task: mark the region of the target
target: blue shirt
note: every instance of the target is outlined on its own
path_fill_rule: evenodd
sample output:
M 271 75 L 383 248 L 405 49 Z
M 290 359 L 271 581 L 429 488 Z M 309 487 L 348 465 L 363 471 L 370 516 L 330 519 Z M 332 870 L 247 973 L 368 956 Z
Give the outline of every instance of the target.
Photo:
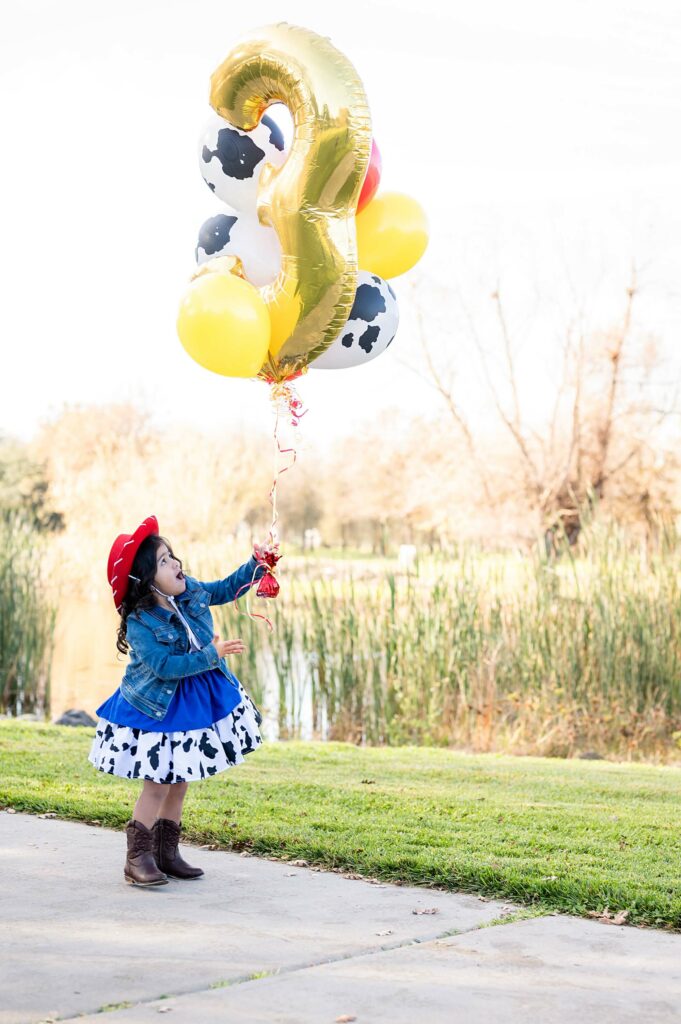
M 236 678 L 230 673 L 230 681 L 220 670 L 210 670 L 180 680 L 170 701 L 165 716 L 161 719 L 149 716 L 133 707 L 123 696 L 119 688 L 96 710 L 96 714 L 110 723 L 150 731 L 183 731 L 208 727 L 230 714 L 242 699 Z

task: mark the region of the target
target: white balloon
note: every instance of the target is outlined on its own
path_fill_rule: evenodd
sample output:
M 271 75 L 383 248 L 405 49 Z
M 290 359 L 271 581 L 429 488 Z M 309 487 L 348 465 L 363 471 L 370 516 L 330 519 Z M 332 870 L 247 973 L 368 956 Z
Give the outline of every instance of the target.
M 277 277 L 281 264 L 281 250 L 277 234 L 273 228 L 262 225 L 256 216 L 248 216 L 231 210 L 209 218 L 201 227 L 195 254 L 199 266 L 216 256 L 233 255 L 241 259 L 245 276 L 250 283 L 257 287 L 269 284 Z
M 266 164 L 270 163 L 277 167 L 282 165 L 287 155 L 284 133 L 273 117 L 265 113 L 257 127 L 248 133 L 236 128 L 213 111 L 201 134 L 199 145 L 199 163 L 202 176 L 210 189 L 224 202 L 238 211 L 249 216 L 256 216 L 257 195 L 260 176 Z
M 394 339 L 399 323 L 399 313 L 396 297 L 389 283 L 381 278 L 366 271 L 360 271 L 358 275 L 356 296 L 350 315 L 339 335 L 329 348 L 309 364 L 311 369 L 339 369 L 362 365 L 372 360 L 384 352 Z

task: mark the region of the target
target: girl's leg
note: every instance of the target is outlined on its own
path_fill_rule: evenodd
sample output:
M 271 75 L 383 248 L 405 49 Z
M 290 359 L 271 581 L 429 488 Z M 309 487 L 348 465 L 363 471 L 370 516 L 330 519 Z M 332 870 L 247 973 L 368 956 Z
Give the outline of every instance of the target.
M 133 810 L 132 818 L 141 822 L 148 828 L 152 828 L 155 820 L 160 817 L 170 819 L 179 824 L 181 820 L 182 806 L 188 788 L 189 782 L 169 784 L 156 783 L 148 780 L 144 780 L 142 790 Z
M 188 782 L 177 783 L 162 786 L 165 791 L 163 801 L 158 812 L 158 817 L 172 820 L 179 825 L 181 821 L 183 804 L 189 784 Z
M 155 857 L 159 868 L 172 877 L 182 879 L 194 879 L 204 874 L 203 868 L 193 867 L 184 860 L 179 852 L 178 845 L 182 829 L 180 824 L 183 804 L 189 782 L 163 785 L 164 798 L 157 811 L 158 818 L 153 827 Z
M 151 829 L 156 818 L 160 816 L 160 812 L 167 790 L 172 787 L 147 780 L 144 780 L 142 789 L 132 813 L 132 818 L 139 821 L 149 829 Z

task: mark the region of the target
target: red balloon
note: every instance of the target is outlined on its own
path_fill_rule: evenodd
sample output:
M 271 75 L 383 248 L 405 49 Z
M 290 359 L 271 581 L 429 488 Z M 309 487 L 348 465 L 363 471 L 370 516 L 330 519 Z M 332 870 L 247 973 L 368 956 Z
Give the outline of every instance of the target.
M 378 188 L 380 181 L 382 167 L 381 156 L 376 143 L 373 139 L 369 163 L 366 175 L 358 201 L 357 212 L 360 212 L 371 200 L 374 196 Z

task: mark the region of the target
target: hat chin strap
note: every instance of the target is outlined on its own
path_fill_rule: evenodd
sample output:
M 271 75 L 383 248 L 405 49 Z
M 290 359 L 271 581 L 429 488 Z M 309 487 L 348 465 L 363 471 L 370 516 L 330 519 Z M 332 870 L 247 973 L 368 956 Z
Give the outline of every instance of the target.
M 171 605 L 180 619 L 188 635 L 190 642 L 198 651 L 202 648 L 190 625 L 178 607 L 174 595 L 166 595 L 152 584 L 150 584 L 151 589 L 155 590 L 156 592 L 170 601 Z
M 152 584 L 150 584 L 150 589 L 155 591 L 162 596 L 168 599 L 173 599 L 174 596 L 165 594 Z M 141 582 L 140 578 L 135 576 L 131 573 L 129 573 L 129 578 L 139 583 Z

